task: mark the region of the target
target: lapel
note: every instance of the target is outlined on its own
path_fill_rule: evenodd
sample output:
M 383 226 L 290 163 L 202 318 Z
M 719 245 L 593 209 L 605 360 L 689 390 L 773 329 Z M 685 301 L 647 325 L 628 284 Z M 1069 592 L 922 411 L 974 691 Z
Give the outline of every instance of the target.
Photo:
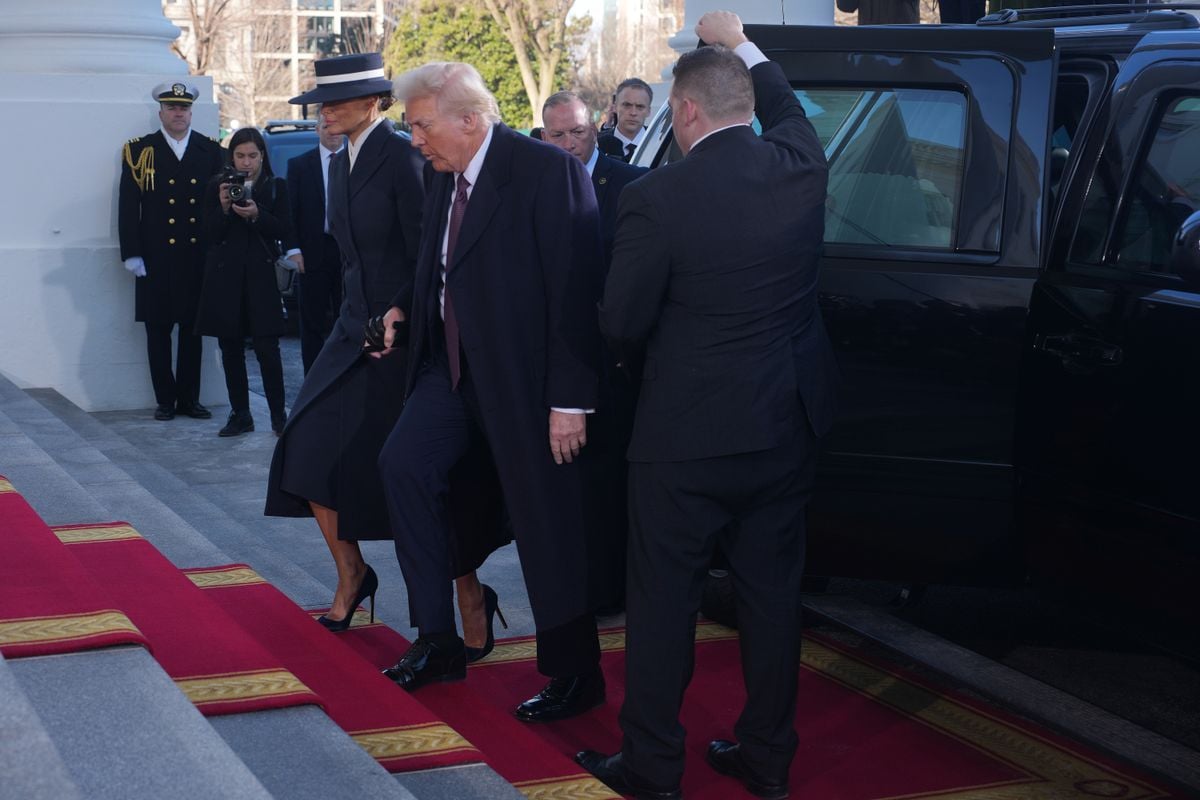
M 597 202 L 597 206 L 600 210 L 605 208 L 604 200 L 608 189 L 608 185 L 611 179 L 611 162 L 609 157 L 603 153 L 599 153 L 598 157 L 592 173 L 592 182 Z
M 330 165 L 328 202 L 332 203 L 329 212 L 331 230 L 340 234 L 337 238 L 338 245 L 352 262 L 361 265 L 361 261 L 355 245 L 350 216 L 348 177 L 349 164 L 348 151 L 344 149 L 335 156 Z
M 453 264 L 448 265 L 448 274 L 459 264 L 484 233 L 501 200 L 501 190 L 509 182 L 511 174 L 511 155 L 513 147 L 513 137 L 519 136 L 502 123 L 497 123 L 476 184 L 471 193 L 454 253 Z
M 368 181 L 371 176 L 378 170 L 387 159 L 386 145 L 388 138 L 393 135 L 390 121 L 385 119 L 373 130 L 364 143 L 356 158 L 354 169 L 349 174 L 349 191 L 348 195 L 351 199 Z M 346 160 L 348 168 L 349 162 L 348 155 Z

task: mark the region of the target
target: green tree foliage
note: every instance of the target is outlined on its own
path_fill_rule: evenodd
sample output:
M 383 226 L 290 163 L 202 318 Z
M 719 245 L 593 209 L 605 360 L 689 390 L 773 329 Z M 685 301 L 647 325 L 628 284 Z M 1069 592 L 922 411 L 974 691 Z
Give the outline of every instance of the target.
M 448 0 L 421 0 L 410 4 L 398 18 L 396 27 L 384 52 L 385 65 L 393 77 L 430 61 L 464 61 L 476 67 L 488 87 L 497 98 L 503 120 L 512 127 L 527 128 L 531 126 L 530 105 L 513 47 L 487 10 L 477 3 Z M 557 72 L 559 87 L 567 88 L 572 84 L 576 69 L 572 59 L 562 59 Z M 587 30 L 577 24 L 572 29 Z

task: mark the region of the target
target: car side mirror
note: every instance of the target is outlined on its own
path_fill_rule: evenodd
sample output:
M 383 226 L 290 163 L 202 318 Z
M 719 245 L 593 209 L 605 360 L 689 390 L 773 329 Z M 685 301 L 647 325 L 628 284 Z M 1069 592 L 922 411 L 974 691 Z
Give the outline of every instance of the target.
M 1181 225 L 1173 240 L 1169 260 L 1169 265 L 1172 272 L 1180 276 L 1191 289 L 1200 290 L 1200 210 L 1187 217 Z

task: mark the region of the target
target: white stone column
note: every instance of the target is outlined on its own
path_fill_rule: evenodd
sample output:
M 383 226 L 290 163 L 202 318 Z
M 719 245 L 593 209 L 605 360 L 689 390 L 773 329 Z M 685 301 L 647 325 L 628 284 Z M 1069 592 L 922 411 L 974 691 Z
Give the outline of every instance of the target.
M 0 372 L 21 387 L 52 387 L 86 410 L 145 408 L 155 405 L 147 365 L 144 327 L 134 321 L 134 278 L 122 268 L 117 239 L 117 197 L 121 147 L 126 139 L 158 129 L 157 108 L 149 93 L 156 84 L 187 75 L 187 65 L 168 49 L 180 31 L 163 17 L 160 0 L 0 0 L 0 152 L 5 153 L 1 190 L 5 195 L 0 222 Z M 210 78 L 191 77 L 202 98 L 194 106 L 193 129 L 215 136 L 218 123 Z M 205 347 L 201 400 L 205 403 L 226 403 L 221 372 L 210 340 Z
M 735 11 L 745 24 L 833 25 L 835 0 L 687 0 L 685 7 L 685 17 L 682 29 L 668 41 L 669 45 L 681 54 L 695 48 L 699 44 L 694 29 L 701 16 L 708 11 L 725 9 Z M 668 67 L 663 74 L 663 96 L 670 83 L 671 71 Z

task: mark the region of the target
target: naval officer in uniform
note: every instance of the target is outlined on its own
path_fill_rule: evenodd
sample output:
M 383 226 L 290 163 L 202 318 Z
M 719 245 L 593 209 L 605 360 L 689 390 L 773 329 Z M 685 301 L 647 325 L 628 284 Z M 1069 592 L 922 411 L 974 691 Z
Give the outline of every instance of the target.
M 175 82 L 158 85 L 150 95 L 159 106 L 160 130 L 127 141 L 122 152 L 118 223 L 121 257 L 125 267 L 136 277 L 135 319 L 146 325 L 148 361 L 156 400 L 155 420 L 170 420 L 178 413 L 202 420 L 212 415 L 199 401 L 201 354 L 201 339 L 193 330 L 203 272 L 205 244 L 200 216 L 203 193 L 208 179 L 223 168 L 224 158 L 219 142 L 191 130 L 192 105 L 199 93 L 191 83 Z M 171 359 L 171 335 L 174 326 L 179 325 L 175 371 Z

